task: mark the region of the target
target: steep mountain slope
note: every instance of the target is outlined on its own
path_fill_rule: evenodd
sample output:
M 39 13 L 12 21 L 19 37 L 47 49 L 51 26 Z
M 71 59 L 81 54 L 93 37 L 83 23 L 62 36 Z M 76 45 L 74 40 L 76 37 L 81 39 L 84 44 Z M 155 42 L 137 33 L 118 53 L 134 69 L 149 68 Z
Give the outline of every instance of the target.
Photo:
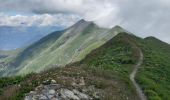
M 4 78 L 0 79 L 0 86 L 1 94 L 0 98 L 13 98 L 19 100 L 24 98 L 25 94 L 35 89 L 37 86 L 42 87 L 40 84 L 47 80 L 52 79 L 56 80 L 56 84 L 63 85 L 64 88 L 73 89 L 77 89 L 90 96 L 94 99 L 111 100 L 139 100 L 134 86 L 130 80 L 129 76 L 134 69 L 134 65 L 138 64 L 138 60 L 141 59 L 139 50 L 135 46 L 143 52 L 144 62 L 137 67 L 142 67 L 138 70 L 136 79 L 138 84 L 142 87 L 142 91 L 146 94 L 148 100 L 169 100 L 170 90 L 169 81 L 170 65 L 169 61 L 170 59 L 170 45 L 163 42 L 153 37 L 149 37 L 144 39 L 137 37 L 131 34 L 124 33 L 120 33 L 100 47 L 94 50 L 89 54 L 81 61 L 76 63 L 70 64 L 63 68 L 54 68 L 50 70 L 36 74 L 31 74 L 24 77 Z M 93 86 L 93 92 L 88 90 L 88 86 L 89 87 Z M 74 85 L 82 81 L 83 78 L 83 85 Z M 18 86 L 15 84 L 21 84 Z M 84 92 L 84 89 L 88 91 Z M 48 85 L 53 85 L 49 83 Z M 11 95 L 9 95 L 9 91 Z
M 145 38 L 144 41 L 141 42 L 141 47 L 143 51 L 144 55 L 144 62 L 142 68 L 139 72 L 138 77 L 136 78 L 138 82 L 142 87 L 143 88 L 145 93 L 148 97 L 148 100 L 170 100 L 170 61 L 170 45 L 159 40 L 153 37 L 147 37 L 149 38 Z
M 24 74 L 32 72 L 39 72 L 55 65 L 59 65 L 57 66 L 68 64 L 68 63 L 78 61 L 84 58 L 86 54 L 90 53 L 90 51 L 102 45 L 106 42 L 112 38 L 117 34 L 122 31 L 124 31 L 122 28 L 117 26 L 110 30 L 108 29 L 101 28 L 96 25 L 92 22 L 87 22 L 83 20 L 80 20 L 80 21 L 71 27 L 65 30 L 59 32 L 55 32 L 42 39 L 36 43 L 32 45 L 27 48 L 21 53 L 15 59 L 12 63 L 13 68 L 9 66 L 9 72 L 5 73 L 5 75 L 18 73 L 19 74 Z
M 133 65 L 137 62 L 139 55 L 136 49 L 133 44 L 134 44 L 138 45 L 135 43 L 135 39 L 141 39 L 131 35 L 126 34 L 128 33 L 121 33 L 115 37 L 110 40 L 102 46 L 94 50 L 87 56 L 82 61 L 65 66 L 67 67 L 61 68 L 57 68 L 46 71 L 39 74 L 32 74 L 27 76 L 23 78 L 18 78 L 16 83 L 13 82 L 13 79 L 9 79 L 10 83 L 19 84 L 21 88 L 17 87 L 17 86 L 18 85 L 14 85 L 8 89 L 10 93 L 14 95 L 9 95 L 7 97 L 3 96 L 0 96 L 0 100 L 2 98 L 7 98 L 9 99 L 11 97 L 18 100 L 24 98 L 25 93 L 27 93 L 31 91 L 45 81 L 49 79 L 51 79 L 55 80 L 57 85 L 58 84 L 63 85 L 63 88 L 66 88 L 72 91 L 72 89 L 77 89 L 90 96 L 94 99 L 109 100 L 139 100 L 136 93 L 134 88 L 129 78 L 129 76 L 133 69 Z M 2 81 L 2 86 L 4 86 L 8 85 L 8 82 L 5 82 L 3 78 Z M 2 94 L 7 92 L 4 87 L 1 87 L 4 92 L 2 92 Z M 84 85 L 79 85 L 82 84 L 82 81 Z M 14 92 L 15 90 L 19 92 Z M 14 90 L 11 89 L 14 88 Z
M 137 72 L 137 77 L 134 78 L 136 79 L 138 84 L 141 86 L 144 93 L 147 97 L 148 100 L 170 100 L 169 96 L 170 94 L 170 73 L 170 62 L 169 64 L 170 58 L 170 45 L 159 40 L 153 37 L 149 37 L 144 39 L 138 38 L 132 35 L 129 37 L 127 34 L 126 36 L 124 35 L 125 38 L 123 40 L 124 42 L 128 38 L 130 39 L 132 43 L 134 43 L 141 49 L 143 53 L 144 61 L 141 65 L 139 70 Z M 98 50 L 91 54 L 94 54 L 90 56 L 88 62 L 85 62 L 89 64 L 91 63 L 92 64 L 92 68 L 95 68 L 93 67 L 108 69 L 109 67 L 107 66 L 111 65 L 110 66 L 109 72 L 112 68 L 115 63 L 112 62 L 116 59 L 116 54 L 111 56 L 110 56 L 113 52 L 113 54 L 117 51 L 113 51 L 108 54 L 109 53 L 109 49 L 103 50 L 105 52 L 100 51 L 100 49 L 96 49 Z M 126 77 L 130 75 L 128 74 L 130 73 L 126 74 L 123 72 L 121 72 L 128 68 L 127 67 L 126 65 L 123 65 L 123 69 L 122 67 L 114 67 L 118 69 L 116 69 L 112 70 L 116 73 L 118 72 L 120 75 L 118 75 L 120 79 L 121 73 L 122 74 L 125 74 L 122 76 Z M 122 54 L 118 56 L 118 58 L 122 56 L 121 60 L 118 61 L 122 62 L 132 62 L 123 54 L 127 54 L 122 52 L 120 53 Z M 120 47 L 122 48 L 126 47 L 126 45 L 121 45 Z M 102 49 L 107 48 L 105 44 L 105 47 Z M 119 46 L 115 45 L 118 49 Z M 101 54 L 105 55 L 106 56 L 101 56 Z M 120 44 L 120 42 L 119 42 L 115 44 Z M 138 56 L 140 54 L 136 52 Z M 113 64 L 109 64 L 109 62 L 112 63 L 114 63 Z M 125 51 L 129 51 L 127 50 L 125 49 Z M 120 50 L 119 52 L 116 52 L 119 54 Z M 115 74 L 111 74 L 114 75 L 115 77 Z M 114 40 L 116 38 L 115 36 Z M 128 43 L 128 41 L 125 42 Z M 135 61 L 137 59 L 136 57 Z M 118 66 L 118 65 L 114 65 L 116 66 Z M 111 61 L 108 60 L 110 59 Z M 100 72 L 95 72 L 98 73 Z
M 15 50 L 10 50 L 6 51 L 0 50 L 0 76 L 2 76 L 2 72 L 8 69 L 7 68 L 7 67 L 9 64 L 17 55 L 18 54 L 23 50 L 21 49 L 17 49 Z
M 17 49 L 13 50 L 0 50 L 0 60 L 12 57 L 17 56 L 18 53 L 22 51 L 22 49 Z

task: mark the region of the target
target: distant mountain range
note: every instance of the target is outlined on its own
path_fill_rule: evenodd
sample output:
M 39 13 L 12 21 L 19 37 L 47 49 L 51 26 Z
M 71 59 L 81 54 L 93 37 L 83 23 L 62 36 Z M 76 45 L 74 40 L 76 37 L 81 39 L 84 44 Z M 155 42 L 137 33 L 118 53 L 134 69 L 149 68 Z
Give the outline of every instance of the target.
M 17 27 L 4 26 L 0 26 L 0 50 L 10 50 L 18 48 L 22 48 L 27 46 L 33 43 L 41 38 L 45 36 L 49 33 L 59 30 L 63 29 L 61 27 L 53 26 L 43 26 L 39 27 L 35 26 L 26 27 L 22 26 L 24 27 L 15 26 Z

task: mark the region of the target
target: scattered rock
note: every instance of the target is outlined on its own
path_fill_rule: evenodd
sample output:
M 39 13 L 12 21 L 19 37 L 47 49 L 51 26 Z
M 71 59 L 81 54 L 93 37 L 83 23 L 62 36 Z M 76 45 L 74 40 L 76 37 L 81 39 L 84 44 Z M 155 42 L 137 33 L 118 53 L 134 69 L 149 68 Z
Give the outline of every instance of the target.
M 67 89 L 61 89 L 61 93 L 62 97 L 65 97 L 63 98 L 67 99 L 80 100 L 80 98 L 75 95 L 74 94 L 73 92 Z
M 26 96 L 24 100 L 32 100 L 32 97 L 28 96 Z
M 50 95 L 52 94 L 48 95 L 47 94 L 48 99 L 50 99 L 54 98 L 54 95 Z
M 25 99 L 23 100 L 92 100 L 92 98 L 88 95 L 84 93 L 77 90 L 78 89 L 66 88 L 61 85 L 57 84 L 50 84 L 48 85 L 41 85 L 35 88 L 35 91 L 30 91 L 30 93 L 26 94 Z
M 95 99 L 99 99 L 100 97 L 97 92 L 94 92 L 93 96 Z
M 55 94 L 55 90 L 49 90 L 49 94 L 53 94 L 51 95 Z
M 87 100 L 91 100 L 93 98 L 91 98 L 87 95 L 83 93 L 79 92 L 79 91 L 74 89 L 73 91 L 75 95 L 76 94 L 80 99 Z
M 56 84 L 56 81 L 52 79 L 51 82 L 52 84 Z
M 39 99 L 42 100 L 47 100 L 48 99 L 45 95 L 41 95 Z
M 30 91 L 31 94 L 35 94 L 35 91 Z

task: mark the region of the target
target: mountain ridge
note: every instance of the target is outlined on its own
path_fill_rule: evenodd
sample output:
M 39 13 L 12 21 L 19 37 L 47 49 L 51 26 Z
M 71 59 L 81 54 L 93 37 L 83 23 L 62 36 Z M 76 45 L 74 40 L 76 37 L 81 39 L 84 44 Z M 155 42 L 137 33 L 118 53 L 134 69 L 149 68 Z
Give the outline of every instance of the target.
M 115 100 L 113 99 L 120 100 L 127 100 L 127 98 L 131 100 L 139 100 L 137 93 L 134 86 L 130 80 L 129 76 L 132 72 L 135 66 L 139 67 L 137 77 L 134 77 L 136 81 L 139 85 L 146 96 L 148 100 L 160 100 L 162 99 L 169 100 L 168 96 L 170 94 L 168 85 L 170 81 L 169 80 L 169 71 L 170 67 L 169 65 L 170 53 L 169 51 L 170 45 L 160 41 L 160 40 L 152 38 L 147 39 L 147 40 L 125 32 L 120 32 L 111 39 L 102 45 L 97 48 L 93 49 L 90 53 L 87 54 L 85 58 L 80 61 L 72 63 L 62 67 L 56 68 L 59 66 L 55 65 L 53 66 L 56 67 L 39 73 L 34 73 L 27 75 L 23 77 L 5 78 L 5 80 L 10 80 L 6 82 L 2 79 L 0 79 L 0 85 L 5 86 L 9 82 L 13 84 L 9 89 L 14 87 L 19 90 L 17 92 L 9 91 L 14 95 L 10 95 L 4 98 L 10 98 L 10 97 L 14 98 L 18 100 L 23 99 L 26 95 L 32 97 L 30 91 L 34 90 L 34 96 L 39 96 L 41 92 L 37 92 L 38 87 L 54 86 L 48 80 L 52 80 L 56 82 L 56 85 L 62 85 L 67 89 L 72 92 L 72 89 L 77 89 L 90 96 L 93 98 L 97 97 L 93 95 L 98 91 L 98 98 L 106 100 L 108 99 Z M 135 49 L 142 49 L 144 61 L 141 65 L 141 58 L 139 50 Z M 78 81 L 83 82 L 84 86 L 78 85 Z M 94 85 L 93 91 L 89 91 L 88 87 L 92 88 Z M 83 88 L 90 92 L 83 92 Z M 6 93 L 6 88 L 3 88 L 4 93 Z M 49 85 L 40 85 L 44 83 Z M 20 84 L 20 89 L 17 84 Z M 2 99 L 4 95 L 0 97 Z M 99 93 L 98 89 L 101 90 Z
M 102 28 L 98 26 L 92 22 L 88 22 L 84 20 L 80 20 L 72 26 L 64 30 L 58 32 L 54 32 L 50 34 L 36 42 L 29 46 L 20 53 L 19 54 L 11 63 L 11 65 L 13 69 L 10 69 L 10 65 L 6 71 L 8 72 L 3 75 L 9 75 L 14 74 L 16 73 L 21 74 L 29 73 L 33 71 L 39 72 L 45 69 L 49 69 L 45 66 L 54 65 L 65 65 L 72 62 L 78 61 L 84 58 L 86 54 L 90 53 L 91 51 L 92 50 L 99 47 L 112 38 L 120 32 L 124 32 L 123 28 L 117 27 L 110 29 Z M 45 63 L 47 59 L 51 59 L 52 60 L 46 63 Z

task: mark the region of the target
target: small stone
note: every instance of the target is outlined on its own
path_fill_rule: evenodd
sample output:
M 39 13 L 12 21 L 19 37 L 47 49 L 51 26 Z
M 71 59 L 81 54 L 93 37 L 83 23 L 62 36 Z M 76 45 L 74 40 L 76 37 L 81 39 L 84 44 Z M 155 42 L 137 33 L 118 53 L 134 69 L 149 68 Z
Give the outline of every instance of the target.
M 73 91 L 75 95 L 76 94 L 79 98 L 85 100 L 83 99 L 87 100 L 90 100 L 91 98 L 87 95 L 83 93 L 79 92 L 79 91 L 74 89 Z
M 24 100 L 32 100 L 32 97 L 30 96 L 26 96 Z
M 93 94 L 94 98 L 99 99 L 100 98 L 97 92 L 96 92 Z
M 74 82 L 73 81 L 71 85 L 73 86 L 76 86 L 76 83 Z
M 49 94 L 53 94 L 51 95 L 55 94 L 55 90 L 49 90 Z
M 56 84 L 56 81 L 52 79 L 51 82 L 52 84 Z
M 18 87 L 21 87 L 20 83 L 19 85 L 18 83 Z
M 67 89 L 61 89 L 61 94 L 63 98 L 73 99 L 76 100 L 80 100 L 80 98 L 76 96 L 73 92 Z
M 51 99 L 55 96 L 54 95 L 50 95 L 52 94 L 46 96 L 50 99 Z
M 51 100 L 60 100 L 56 98 L 55 98 L 51 98 Z
M 84 77 L 81 77 L 79 85 L 84 86 L 85 84 Z
M 30 94 L 35 94 L 37 92 L 33 91 L 30 91 Z
M 45 100 L 49 99 L 45 96 L 43 95 L 39 97 L 39 100 Z

